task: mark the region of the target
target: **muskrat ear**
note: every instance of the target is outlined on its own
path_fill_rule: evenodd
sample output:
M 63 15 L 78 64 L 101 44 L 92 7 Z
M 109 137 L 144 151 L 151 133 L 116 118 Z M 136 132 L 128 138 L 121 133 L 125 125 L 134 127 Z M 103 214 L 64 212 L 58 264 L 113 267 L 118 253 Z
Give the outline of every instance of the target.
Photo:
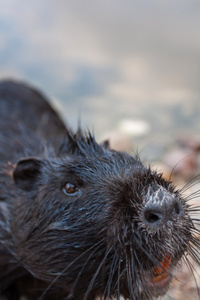
M 39 176 L 41 172 L 41 168 L 43 163 L 42 161 L 36 158 L 25 158 L 20 160 L 19 160 L 13 172 L 13 178 L 16 185 L 20 188 L 27 191 L 31 190 L 35 185 L 37 182 L 38 176 Z

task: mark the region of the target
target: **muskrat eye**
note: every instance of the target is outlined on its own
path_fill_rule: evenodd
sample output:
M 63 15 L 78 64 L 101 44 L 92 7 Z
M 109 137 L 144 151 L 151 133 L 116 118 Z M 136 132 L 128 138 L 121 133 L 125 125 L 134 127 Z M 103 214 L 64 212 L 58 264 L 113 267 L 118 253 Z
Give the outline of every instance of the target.
M 64 188 L 64 192 L 67 194 L 73 195 L 74 194 L 77 192 L 78 192 L 79 188 L 73 184 L 71 183 L 66 183 L 65 187 Z

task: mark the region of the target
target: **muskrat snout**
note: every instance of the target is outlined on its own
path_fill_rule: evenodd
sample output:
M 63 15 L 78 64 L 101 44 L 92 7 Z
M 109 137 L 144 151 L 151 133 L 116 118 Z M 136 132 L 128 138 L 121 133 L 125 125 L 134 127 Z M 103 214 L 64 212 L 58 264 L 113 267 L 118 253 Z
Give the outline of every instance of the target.
M 169 194 L 167 191 L 162 188 L 159 188 L 156 192 L 152 193 L 147 202 L 144 208 L 142 214 L 143 212 L 144 221 L 150 226 L 159 226 L 164 224 L 170 220 L 173 220 L 181 216 L 183 209 L 181 203 L 179 203 L 179 199 L 176 198 L 173 194 Z

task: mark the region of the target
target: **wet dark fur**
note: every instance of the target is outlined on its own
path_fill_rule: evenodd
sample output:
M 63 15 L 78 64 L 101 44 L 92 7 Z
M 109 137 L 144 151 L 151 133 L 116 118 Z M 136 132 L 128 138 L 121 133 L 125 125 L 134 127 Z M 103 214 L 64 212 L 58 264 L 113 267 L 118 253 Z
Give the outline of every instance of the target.
M 175 190 L 171 183 L 164 180 L 161 175 L 144 166 L 138 158 L 109 149 L 106 144 L 98 145 L 91 134 L 85 134 L 80 130 L 75 134 L 68 130 L 41 94 L 25 85 L 5 81 L 0 84 L 0 294 L 6 299 L 18 300 L 21 295 L 25 295 L 29 299 L 69 299 L 78 300 L 95 299 L 96 296 L 117 298 L 121 295 L 132 300 L 146 299 L 165 294 L 169 284 L 162 288 L 153 283 L 153 270 L 160 265 L 166 255 L 171 258 L 171 266 L 167 271 L 171 277 L 173 269 L 188 252 L 199 263 L 198 251 L 199 243 L 194 234 L 195 228 L 189 213 L 190 207 L 179 191 Z M 66 183 L 74 184 L 77 188 L 76 193 L 68 194 L 65 189 Z M 168 203 L 173 200 L 173 209 L 169 212 Z M 147 216 L 148 210 L 156 212 Z

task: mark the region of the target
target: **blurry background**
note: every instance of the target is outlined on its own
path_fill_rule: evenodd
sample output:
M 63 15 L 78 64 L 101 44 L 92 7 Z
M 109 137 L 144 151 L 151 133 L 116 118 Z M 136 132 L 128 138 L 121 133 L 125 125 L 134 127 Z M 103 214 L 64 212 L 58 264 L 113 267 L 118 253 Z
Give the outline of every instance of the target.
M 129 148 L 138 149 L 146 160 L 158 160 L 170 148 L 177 136 L 188 134 L 200 133 L 200 2 L 196 0 L 141 0 L 137 1 L 129 0 L 92 1 L 86 0 L 36 0 L 32 1 L 16 0 L 0 0 L 0 79 L 9 78 L 24 80 L 37 87 L 58 104 L 65 119 L 71 127 L 76 128 L 79 116 L 84 128 L 89 128 L 94 131 L 98 142 L 108 136 L 117 137 L 117 143 L 129 151 Z
M 76 128 L 79 117 L 83 127 L 94 131 L 98 141 L 110 136 L 114 141 L 114 147 L 119 149 L 139 151 L 145 160 L 156 162 L 169 174 L 174 166 L 177 176 L 173 178 L 178 185 L 200 173 L 200 0 L 98 0 L 36 0 L 32 1 L 18 0 L 0 0 L 0 79 L 11 78 L 23 80 L 39 88 L 49 97 L 60 111 L 64 119 L 72 128 Z M 189 270 L 184 265 L 178 281 L 174 280 L 169 295 L 163 299 L 199 299 L 195 283 Z M 191 184 L 189 193 L 200 190 L 200 183 L 194 186 Z M 200 286 L 199 276 L 196 283 Z M 200 204 L 196 198 L 196 205 Z

